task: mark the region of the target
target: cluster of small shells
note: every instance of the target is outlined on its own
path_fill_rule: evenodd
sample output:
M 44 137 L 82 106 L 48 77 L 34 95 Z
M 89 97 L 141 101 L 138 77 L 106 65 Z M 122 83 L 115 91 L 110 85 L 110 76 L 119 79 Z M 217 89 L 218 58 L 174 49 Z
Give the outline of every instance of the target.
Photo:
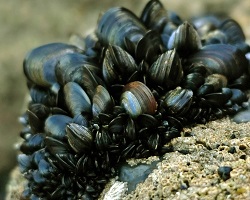
M 158 0 L 150 0 L 144 8 L 139 18 L 130 10 L 121 7 L 111 8 L 100 17 L 95 32 L 84 38 L 79 38 L 85 42 L 85 47 L 78 44 L 51 43 L 35 48 L 28 53 L 24 61 L 24 70 L 31 99 L 27 110 L 20 119 L 24 127 L 20 134 L 24 140 L 20 147 L 22 153 L 18 155 L 20 170 L 28 182 L 22 194 L 22 199 L 94 199 L 98 197 L 103 188 L 110 178 L 116 175 L 118 165 L 130 158 L 140 158 L 155 155 L 160 156 L 172 149 L 166 145 L 173 137 L 179 137 L 183 126 L 193 123 L 202 123 L 236 113 L 243 108 L 247 99 L 245 91 L 249 86 L 249 62 L 246 57 L 250 50 L 245 41 L 244 33 L 238 23 L 232 19 L 207 16 L 196 18 L 191 22 L 183 21 L 176 13 L 166 10 Z

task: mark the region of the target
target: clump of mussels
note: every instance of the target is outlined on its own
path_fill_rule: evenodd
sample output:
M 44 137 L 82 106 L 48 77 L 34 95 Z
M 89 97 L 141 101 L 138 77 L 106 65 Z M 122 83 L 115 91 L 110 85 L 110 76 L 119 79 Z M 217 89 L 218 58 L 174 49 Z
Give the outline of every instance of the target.
M 25 189 L 22 194 L 22 199 L 96 199 L 110 178 L 115 176 L 118 164 L 129 158 L 141 158 L 153 155 L 162 155 L 170 150 L 166 145 L 172 138 L 179 137 L 183 127 L 193 123 L 203 123 L 233 114 L 244 108 L 247 99 L 245 91 L 249 86 L 249 62 L 245 56 L 250 49 L 246 43 L 244 34 L 238 23 L 232 19 L 223 19 L 213 16 L 196 18 L 191 22 L 184 21 L 174 12 L 167 11 L 158 0 L 150 0 L 142 12 L 140 18 L 128 9 L 120 7 L 112 8 L 103 14 L 99 20 L 95 32 L 83 39 L 86 47 L 61 43 L 52 43 L 41 46 L 30 51 L 25 58 L 23 67 L 27 81 L 31 99 L 28 105 L 28 109 L 20 119 L 24 127 L 20 134 L 24 140 L 20 147 L 21 153 L 18 157 L 21 172 L 28 181 Z

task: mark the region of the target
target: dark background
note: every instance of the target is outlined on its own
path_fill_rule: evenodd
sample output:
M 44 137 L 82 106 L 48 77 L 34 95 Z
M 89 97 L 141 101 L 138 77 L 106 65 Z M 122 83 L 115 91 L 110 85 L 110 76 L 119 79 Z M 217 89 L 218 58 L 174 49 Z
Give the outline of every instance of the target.
M 31 49 L 44 44 L 54 42 L 69 42 L 69 38 L 74 34 L 84 35 L 95 28 L 99 13 L 104 11 L 113 6 L 123 6 L 130 9 L 139 15 L 147 1 L 145 0 L 100 0 L 76 0 L 72 1 L 62 0 L 45 0 L 41 1 L 35 0 L 7 0 L 9 1 L 0 0 L 0 200 L 2 198 L 8 174 L 16 164 L 16 157 L 17 151 L 15 148 L 21 128 L 18 122 L 18 118 L 25 109 L 24 99 L 27 93 L 25 79 L 22 69 L 22 64 L 25 54 Z M 186 19 L 190 16 L 193 16 L 205 13 L 222 13 L 230 15 L 241 24 L 245 33 L 249 39 L 250 33 L 250 0 L 237 1 L 233 0 L 220 1 L 216 0 L 203 1 L 195 0 L 191 1 L 187 0 L 162 0 L 166 8 L 177 12 L 181 18 Z

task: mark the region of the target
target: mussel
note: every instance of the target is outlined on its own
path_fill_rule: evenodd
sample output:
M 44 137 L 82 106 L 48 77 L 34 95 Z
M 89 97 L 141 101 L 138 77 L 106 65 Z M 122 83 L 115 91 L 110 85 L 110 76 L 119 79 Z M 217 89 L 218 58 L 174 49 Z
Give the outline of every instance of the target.
M 124 87 L 124 91 L 121 96 L 121 106 L 123 106 L 128 114 L 132 117 L 135 118 L 141 114 L 146 113 L 150 114 L 154 114 L 156 111 L 157 107 L 157 103 L 152 93 L 148 87 L 142 83 L 138 81 L 133 82 L 129 83 Z
M 58 59 L 61 55 L 69 53 L 78 52 L 82 52 L 82 50 L 81 50 L 76 47 L 75 46 L 62 43 L 52 43 L 50 44 L 44 45 L 34 49 L 27 54 L 24 60 L 23 67 L 24 73 L 29 80 L 36 84 L 40 86 L 47 87 L 51 87 L 54 85 L 55 92 L 57 92 L 58 88 L 57 87 L 59 86 L 56 86 L 57 82 L 55 74 L 55 67 L 58 61 Z
M 105 54 L 102 67 L 102 71 L 103 77 L 106 83 L 110 85 L 120 83 L 126 83 L 126 82 L 131 76 L 134 72 L 138 71 L 138 67 L 133 57 L 119 46 L 109 45 L 105 52 Z
M 125 8 L 120 7 L 116 7 L 110 9 L 102 15 L 98 22 L 97 30 L 96 31 L 97 35 L 101 42 L 107 45 L 109 44 L 119 46 L 129 52 L 131 55 L 136 57 L 141 60 L 146 59 L 150 59 L 155 56 L 162 51 L 162 43 L 160 37 L 156 32 L 152 31 L 148 31 L 144 25 L 136 15 L 129 10 Z
M 163 98 L 161 106 L 165 109 L 167 113 L 172 115 L 181 116 L 185 114 L 189 109 L 191 105 L 193 97 L 193 93 L 192 90 L 187 89 L 183 89 L 180 87 L 175 88 L 177 89 L 171 90 L 164 95 Z
M 142 12 L 141 17 L 140 17 L 142 21 L 146 26 L 149 29 L 158 30 L 156 31 L 162 32 L 163 29 L 165 25 L 169 20 L 168 17 L 168 13 L 161 2 L 157 0 L 152 0 L 147 3 Z
M 153 63 L 151 67 L 149 68 L 148 73 L 149 80 L 154 84 L 167 88 L 173 88 L 173 87 L 178 85 L 181 81 L 183 76 L 183 72 L 181 62 L 179 57 L 175 49 L 174 50 L 170 50 L 159 56 L 157 60 Z
M 72 115 L 73 116 L 75 116 L 79 114 L 87 114 L 91 113 L 91 102 L 87 94 L 86 93 L 77 83 L 73 82 L 68 82 L 64 87 L 64 92 L 65 102 L 68 108 Z
M 92 113 L 94 117 L 99 117 L 97 116 L 101 113 L 108 113 L 112 112 L 114 105 L 114 101 L 112 97 L 111 97 L 109 93 L 103 86 L 100 85 L 96 87 L 95 94 L 93 98 L 92 109 Z
M 206 68 L 210 74 L 215 73 L 221 74 L 227 77 L 228 81 L 233 80 L 239 77 L 245 72 L 247 72 L 248 62 L 245 56 L 237 47 L 227 44 L 213 44 L 205 46 L 195 53 L 188 58 L 189 63 L 202 63 Z
M 93 136 L 92 133 L 87 127 L 79 125 L 75 123 L 69 123 L 66 127 L 66 134 L 69 144 L 73 149 L 76 153 L 82 152 L 87 150 L 91 149 L 93 140 Z
M 171 35 L 168 41 L 168 49 L 173 49 L 175 48 L 178 53 L 182 56 L 186 56 L 197 51 L 201 48 L 201 41 L 199 36 L 197 32 L 193 26 L 186 21 L 178 27 Z

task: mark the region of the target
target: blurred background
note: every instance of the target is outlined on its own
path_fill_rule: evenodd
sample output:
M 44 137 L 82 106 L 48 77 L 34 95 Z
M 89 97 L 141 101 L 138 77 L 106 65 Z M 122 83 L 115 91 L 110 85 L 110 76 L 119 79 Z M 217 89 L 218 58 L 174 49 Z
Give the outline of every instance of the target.
M 25 80 L 22 69 L 22 63 L 26 53 L 33 48 L 47 43 L 56 42 L 68 42 L 71 35 L 76 34 L 84 35 L 95 28 L 99 13 L 103 12 L 109 8 L 115 6 L 122 6 L 131 9 L 139 16 L 147 0 L 105 0 L 100 1 L 96 0 L 77 0 L 73 1 L 61 0 L 53 0 L 55 1 L 45 0 L 41 1 L 35 0 L 7 0 L 9 1 L 0 0 L 0 102 L 0 200 L 4 194 L 5 186 L 9 173 L 16 164 L 16 157 L 17 151 L 14 144 L 18 141 L 19 134 L 21 127 L 18 122 L 18 118 L 25 109 L 24 99 L 27 92 Z M 204 1 L 195 0 L 191 1 L 187 0 L 162 0 L 162 2 L 168 10 L 176 11 L 182 19 L 188 19 L 189 17 L 207 13 L 219 13 L 226 14 L 237 20 L 243 28 L 247 37 L 250 38 L 250 0 L 225 0 L 227 1 L 215 0 Z

